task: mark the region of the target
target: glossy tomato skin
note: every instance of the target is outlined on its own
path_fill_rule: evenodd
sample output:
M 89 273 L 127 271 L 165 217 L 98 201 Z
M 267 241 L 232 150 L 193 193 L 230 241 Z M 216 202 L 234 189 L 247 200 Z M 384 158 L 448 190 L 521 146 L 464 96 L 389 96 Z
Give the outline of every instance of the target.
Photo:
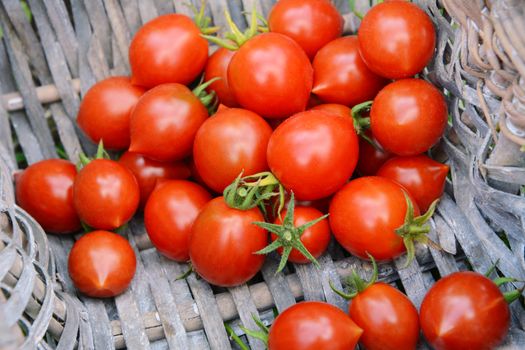
M 510 315 L 509 308 L 501 292 L 493 282 L 481 274 L 468 271 L 454 273 L 444 277 L 435 283 L 427 293 L 421 305 L 420 316 L 421 326 L 425 337 L 435 350 L 484 350 L 495 349 L 504 339 L 509 329 L 510 321 Z
M 221 78 L 213 83 L 207 89 L 208 92 L 215 91 L 220 103 L 228 107 L 237 107 L 238 104 L 229 86 L 227 74 L 229 63 L 236 52 L 223 48 L 219 48 L 210 56 L 207 62 L 204 75 L 206 82 L 216 77 Z
M 132 84 L 149 88 L 166 83 L 179 83 L 185 85 L 194 81 L 204 68 L 208 57 L 208 42 L 200 36 L 200 30 L 189 17 L 179 14 L 166 14 L 152 20 L 141 27 L 132 39 L 129 50 L 129 58 L 132 74 Z
M 329 104 L 320 104 L 315 106 L 310 109 L 313 110 L 320 110 L 337 115 L 341 117 L 347 118 L 351 118 L 352 117 L 352 113 L 351 108 L 341 104 L 331 103 L 327 103 Z
M 442 93 L 430 83 L 420 79 L 404 79 L 393 82 L 380 91 L 374 100 L 370 113 L 371 129 L 374 136 L 385 149 L 395 154 L 404 156 L 421 154 L 426 151 L 437 142 L 444 132 L 447 122 L 447 107 Z
M 266 150 L 272 130 L 266 121 L 255 113 L 244 109 L 228 108 L 217 113 L 202 124 L 196 135 L 193 148 L 193 159 L 201 177 L 208 186 L 218 193 L 222 193 L 226 186 L 232 183 L 242 171 L 244 176 L 250 175 L 267 170 Z
M 351 318 L 338 308 L 325 302 L 311 301 L 305 301 L 296 304 L 283 311 L 275 320 L 269 331 L 268 344 L 268 350 L 317 350 L 321 349 L 330 350 L 345 350 L 354 349 L 363 331 L 353 322 Z
M 395 288 L 382 282 L 378 282 L 368 287 L 352 299 L 349 309 L 349 314 L 352 319 L 363 331 L 360 342 L 367 350 L 396 350 L 400 349 L 409 350 L 415 350 L 419 339 L 419 318 L 418 311 L 409 299 L 401 292 Z
M 69 274 L 76 288 L 88 296 L 101 298 L 108 297 L 112 297 L 120 294 L 128 288 L 135 273 L 136 267 L 136 257 L 133 249 L 127 240 L 121 236 L 112 232 L 99 230 L 90 232 L 82 236 L 73 246 L 69 254 L 68 263 Z
M 194 222 L 190 239 L 190 257 L 193 268 L 206 281 L 217 286 L 230 287 L 242 284 L 251 279 L 261 268 L 264 262 L 265 256 L 253 253 L 265 247 L 268 242 L 268 235 L 266 231 L 253 224 L 254 221 L 265 221 L 259 209 L 255 208 L 248 210 L 239 210 L 228 207 L 223 197 L 217 197 L 206 204 Z
M 118 162 L 128 168 L 134 175 L 138 183 L 140 191 L 140 199 L 139 208 L 144 208 L 147 200 L 157 184 L 158 183 L 170 179 L 185 179 L 189 178 L 191 174 L 191 170 L 189 165 L 182 161 L 172 162 L 161 162 L 150 159 L 137 153 L 126 152 L 119 158 Z
M 313 61 L 314 77 L 314 83 L 312 91 L 326 103 L 336 103 L 351 106 L 373 99 L 383 86 L 387 84 L 388 80 L 376 74 L 369 69 L 360 56 L 358 40 L 356 36 L 346 36 L 335 40 L 329 43 L 318 52 Z
M 386 177 L 398 182 L 406 188 L 412 195 L 419 207 L 421 211 L 426 211 L 435 200 L 441 197 L 443 193 L 446 177 L 449 170 L 448 166 L 433 160 L 425 155 L 417 155 L 419 156 L 395 157 L 389 160 L 381 167 L 377 173 L 378 176 Z
M 433 24 L 428 15 L 416 5 L 406 1 L 393 1 L 379 4 L 372 7 L 363 18 L 358 33 L 360 52 L 363 59 L 371 70 L 384 77 L 392 79 L 408 78 L 418 73 L 427 65 L 434 53 L 436 36 Z
M 342 17 L 335 6 L 330 1 L 324 0 L 280 0 L 275 4 L 270 12 L 268 19 L 268 23 L 270 31 L 288 36 L 298 43 L 306 53 L 310 59 L 313 59 L 318 50 L 331 41 L 342 35 L 344 22 Z
M 131 84 L 131 80 L 127 77 L 121 76 L 117 76 L 108 78 L 98 82 L 90 88 L 82 100 L 79 109 L 77 117 L 77 122 L 79 126 L 94 143 L 99 143 L 102 139 L 105 149 L 120 150 L 125 149 L 130 145 L 129 129 L 131 112 L 139 99 L 144 94 L 145 89 Z
M 395 230 L 403 224 L 407 208 L 402 186 L 390 179 L 374 176 L 362 177 L 351 181 L 335 194 L 330 205 L 329 218 L 331 229 L 337 241 L 349 252 L 363 259 L 368 259 L 367 252 L 377 260 L 384 261 L 394 259 L 406 251 L 402 237 L 396 234 Z M 419 209 L 414 202 L 414 216 L 419 216 Z
M 342 118 L 333 114 L 317 110 L 311 110 L 296 114 L 279 125 L 270 138 L 267 154 L 268 163 L 272 172 L 284 186 L 288 190 L 293 191 L 298 200 L 313 200 L 326 197 L 339 190 L 351 176 L 356 164 L 358 155 L 358 142 L 351 118 Z
M 75 180 L 73 188 L 73 195 L 74 205 L 79 216 L 82 221 L 91 227 L 103 230 L 112 230 L 121 226 L 131 219 L 138 207 L 140 197 L 140 193 L 137 181 L 132 172 L 122 165 L 117 162 L 106 159 L 97 159 L 92 161 L 80 170 Z
M 191 230 L 194 222 L 200 211 L 206 203 L 210 201 L 212 197 L 204 188 L 199 185 L 189 181 L 179 180 L 166 180 L 158 185 L 153 192 L 148 200 L 144 213 L 144 222 L 149 237 L 155 247 L 164 255 L 169 258 L 181 262 L 189 261 L 189 246 Z
M 78 231 L 81 227 L 80 221 L 73 205 L 73 184 L 77 174 L 76 167 L 69 161 L 58 159 L 48 159 L 32 164 L 16 177 L 16 199 L 19 206 L 25 210 L 48 232 L 60 234 Z
M 209 115 L 206 108 L 192 92 L 186 86 L 179 84 L 163 84 L 148 91 L 137 104 L 132 114 L 131 121 L 131 143 L 129 151 L 142 154 L 156 160 L 166 162 L 180 160 L 191 154 L 192 147 L 196 132 Z
M 305 230 L 301 236 L 301 241 L 308 251 L 316 258 L 322 255 L 326 250 L 330 241 L 330 227 L 327 219 L 324 219 L 311 227 Z M 298 227 L 316 219 L 324 215 L 323 213 L 315 208 L 306 206 L 296 206 L 294 213 L 294 226 Z M 294 263 L 310 263 L 310 260 L 304 256 L 301 252 L 293 248 L 287 260 Z M 283 221 L 279 218 L 276 218 L 274 222 L 276 224 L 281 225 Z M 287 209 L 280 213 L 282 218 L 286 217 Z M 277 235 L 271 233 L 271 240 L 273 241 L 277 239 Z M 283 249 L 282 247 L 277 250 L 282 256 Z
M 382 146 L 380 146 L 378 141 L 374 138 L 371 132 L 368 130 L 364 133 L 380 147 L 375 147 L 363 138 L 361 136 L 359 139 L 359 157 L 356 169 L 359 174 L 363 176 L 367 176 L 376 175 L 377 171 L 380 169 L 383 164 L 394 156 L 391 152 L 384 150 Z
M 264 33 L 254 37 L 241 46 L 233 57 L 228 68 L 228 82 L 236 99 L 241 106 L 267 118 L 284 118 L 301 111 L 305 110 L 311 92 L 313 77 L 313 71 L 310 61 L 300 46 L 291 39 L 281 34 L 275 33 Z

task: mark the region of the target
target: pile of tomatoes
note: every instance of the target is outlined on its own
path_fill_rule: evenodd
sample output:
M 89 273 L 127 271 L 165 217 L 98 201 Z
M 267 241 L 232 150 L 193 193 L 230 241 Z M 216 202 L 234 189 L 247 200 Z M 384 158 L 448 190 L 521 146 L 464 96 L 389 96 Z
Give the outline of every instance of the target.
M 242 32 L 225 13 L 231 31 L 219 38 L 203 10 L 195 10 L 195 20 L 180 14 L 163 15 L 145 24 L 133 37 L 129 50 L 131 77 L 111 77 L 95 84 L 83 97 L 77 120 L 79 128 L 100 148 L 93 159 L 82 155 L 77 166 L 66 160 L 52 159 L 33 164 L 16 177 L 17 200 L 49 233 L 62 234 L 88 230 L 74 245 L 69 256 L 69 273 L 78 290 L 92 297 L 116 296 L 129 286 L 136 268 L 135 250 L 119 232 L 137 212 L 143 212 L 146 231 L 160 254 L 179 262 L 190 262 L 194 272 L 213 285 L 229 287 L 247 282 L 259 272 L 269 252 L 281 254 L 280 273 L 288 262 L 317 264 L 333 236 L 348 252 L 360 258 L 387 262 L 407 253 L 407 266 L 414 257 L 414 243 L 428 243 L 429 220 L 442 193 L 449 167 L 428 157 L 430 148 L 438 142 L 447 124 L 447 106 L 441 90 L 417 76 L 434 56 L 436 34 L 431 19 L 411 2 L 389 1 L 376 5 L 364 16 L 357 35 L 342 36 L 344 20 L 329 0 L 279 0 L 265 21 L 253 11 L 248 28 Z M 368 349 L 415 349 L 421 326 L 428 341 L 437 349 L 491 348 L 505 337 L 510 317 L 503 295 L 493 282 L 478 274 L 465 272 L 445 277 L 434 286 L 423 303 L 420 316 L 406 295 L 386 284 L 359 280 L 356 273 L 349 316 L 329 304 L 304 301 L 281 313 L 267 334 L 270 349 L 350 349 L 359 341 Z M 105 149 L 124 153 L 112 161 Z M 473 285 L 478 298 L 491 307 L 481 307 L 473 298 Z M 220 46 L 211 56 L 208 40 Z

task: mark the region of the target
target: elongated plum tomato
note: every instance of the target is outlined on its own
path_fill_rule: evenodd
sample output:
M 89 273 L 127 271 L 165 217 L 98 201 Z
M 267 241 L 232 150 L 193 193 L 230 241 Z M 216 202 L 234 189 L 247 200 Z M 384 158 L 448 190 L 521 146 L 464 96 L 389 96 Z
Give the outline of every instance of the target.
M 313 69 L 307 56 L 300 46 L 291 39 L 281 34 L 273 33 L 265 33 L 256 36 L 244 43 L 233 57 L 228 68 L 228 82 L 238 103 L 245 108 L 267 118 L 284 118 L 305 109 L 311 92 L 313 77 Z
M 17 203 L 25 210 L 47 231 L 53 233 L 68 233 L 76 231 L 80 229 L 81 225 L 73 204 L 73 185 L 77 172 L 75 166 L 69 161 L 58 159 L 48 159 L 32 164 L 16 177 L 16 195 Z
M 502 293 L 492 281 L 479 273 L 465 271 L 454 273 L 444 277 L 436 282 L 427 293 L 422 303 L 420 313 L 421 327 L 425 337 L 432 347 L 437 350 L 457 350 L 468 349 L 487 350 L 494 349 L 504 340 L 509 329 L 510 321 L 510 315 L 509 308 Z
M 139 202 L 140 194 L 138 185 L 133 173 L 124 166 L 115 161 L 104 159 L 96 159 L 83 167 L 79 172 L 75 180 L 73 190 L 73 195 L 74 205 L 79 216 L 82 221 L 91 227 L 104 230 L 112 230 L 121 226 L 131 219 L 137 209 Z
M 224 48 L 218 48 L 209 58 L 206 65 L 204 76 L 205 81 L 208 81 L 219 76 L 220 79 L 212 83 L 207 89 L 208 92 L 215 91 L 220 103 L 228 107 L 237 107 L 238 105 L 228 83 L 227 70 L 232 57 L 234 56 L 235 52 Z
M 155 189 L 148 200 L 144 214 L 144 222 L 149 237 L 156 248 L 164 255 L 169 258 L 181 262 L 189 261 L 189 248 L 190 236 L 193 224 L 197 216 L 206 203 L 211 200 L 211 196 L 204 188 L 199 185 L 189 181 L 179 180 L 168 180 L 159 184 Z
M 200 30 L 189 17 L 179 14 L 166 14 L 152 20 L 141 27 L 132 39 L 129 49 L 129 58 L 132 74 L 132 84 L 149 88 L 166 83 L 179 83 L 185 85 L 195 80 L 204 68 L 208 57 L 208 42 L 200 36 Z
M 415 350 L 419 339 L 419 318 L 417 310 L 410 300 L 401 292 L 395 288 L 382 282 L 378 282 L 368 287 L 363 291 L 358 293 L 352 300 L 349 309 L 349 314 L 352 319 L 363 331 L 360 342 L 367 350 Z
M 276 318 L 269 331 L 268 340 L 268 350 L 289 350 L 293 349 L 310 350 L 328 349 L 333 350 L 345 350 L 354 349 L 358 342 L 359 338 L 363 332 L 348 315 L 336 307 L 325 302 L 311 301 L 305 301 L 293 305 L 285 310 Z
M 324 219 L 308 228 L 302 233 L 300 240 L 309 252 L 316 258 L 322 255 L 326 250 L 330 241 L 330 227 L 327 219 Z M 305 206 L 296 206 L 294 212 L 294 226 L 299 227 L 324 215 L 322 212 L 313 207 Z M 294 248 L 289 255 L 288 261 L 295 263 L 310 263 L 309 259 L 304 256 L 301 252 Z M 281 214 L 281 218 L 277 217 L 273 223 L 280 225 L 284 222 L 280 219 L 286 217 L 287 210 L 284 210 Z M 273 241 L 277 239 L 277 235 L 271 233 L 271 240 Z M 277 250 L 282 256 L 283 249 L 282 247 Z
M 398 182 L 408 190 L 415 200 L 421 211 L 426 211 L 435 200 L 441 197 L 444 189 L 445 182 L 449 169 L 447 165 L 435 161 L 424 155 L 417 155 L 419 156 L 395 157 L 386 162 L 377 173 L 378 176 L 386 177 Z
M 341 104 L 330 103 L 328 104 L 320 104 L 315 106 L 310 109 L 313 110 L 320 110 L 337 115 L 341 117 L 347 118 L 351 118 L 352 114 L 352 112 L 350 108 L 346 106 Z
M 265 120 L 253 112 L 244 109 L 230 108 L 216 113 L 213 117 L 206 120 L 196 134 L 193 149 L 193 158 L 199 174 L 206 184 L 216 192 L 221 193 L 242 171 L 244 176 L 250 175 L 267 170 L 266 152 L 268 143 L 272 130 Z
M 395 154 L 404 156 L 421 154 L 426 151 L 437 142 L 444 132 L 447 121 L 447 108 L 445 100 L 441 92 L 431 84 L 421 79 L 402 79 L 388 85 L 379 92 L 372 104 L 370 115 L 371 128 L 374 136 L 385 149 Z
M 223 197 L 217 197 L 206 204 L 194 222 L 190 239 L 190 257 L 193 268 L 206 281 L 217 286 L 230 287 L 242 284 L 251 279 L 262 267 L 265 257 L 253 253 L 267 246 L 269 236 L 265 230 L 253 224 L 254 221 L 265 221 L 258 208 L 247 210 L 241 210 L 230 208 L 225 202 Z
M 127 240 L 121 236 L 112 232 L 104 231 L 92 231 L 82 236 L 73 246 L 69 254 L 68 263 L 69 274 L 76 288 L 86 295 L 93 297 L 112 297 L 120 294 L 127 289 L 131 282 L 135 273 L 136 267 L 136 256 L 131 246 Z
M 383 148 L 375 138 L 369 130 L 365 131 L 365 135 L 371 139 L 378 147 L 376 147 L 362 137 L 359 138 L 359 157 L 356 169 L 359 174 L 363 176 L 367 176 L 376 175 L 377 172 L 384 163 L 395 155 L 383 149 Z
M 408 78 L 418 73 L 427 65 L 434 53 L 436 36 L 433 24 L 428 15 L 415 4 L 404 1 L 381 2 L 365 14 L 358 31 L 359 47 L 362 58 L 370 69 L 381 76 L 392 79 Z
M 344 118 L 317 109 L 299 113 L 286 120 L 275 129 L 268 144 L 267 157 L 269 166 L 272 172 L 288 191 L 293 191 L 298 200 L 313 200 L 327 197 L 340 189 L 351 176 L 356 164 L 358 155 L 358 142 L 351 118 Z
M 270 12 L 268 19 L 269 31 L 282 34 L 291 38 L 301 46 L 311 60 L 315 56 L 316 52 L 326 44 L 342 35 L 344 21 L 337 9 L 329 0 L 279 0 L 273 7 Z
M 130 143 L 129 129 L 131 112 L 139 99 L 143 95 L 146 90 L 141 87 L 132 85 L 129 77 L 119 76 L 104 79 L 93 85 L 82 99 L 77 117 L 77 122 L 79 126 L 94 143 L 99 143 L 102 139 L 105 149 L 119 150 L 126 149 Z
M 189 165 L 182 161 L 172 162 L 161 162 L 150 159 L 137 153 L 126 152 L 119 158 L 118 162 L 128 168 L 134 175 L 138 183 L 140 191 L 140 200 L 139 207 L 144 208 L 147 200 L 157 184 L 158 183 L 164 180 L 173 179 L 185 179 L 189 178 L 191 174 L 191 170 Z
M 357 36 L 346 36 L 335 40 L 329 43 L 318 52 L 313 61 L 314 77 L 314 82 L 312 92 L 322 99 L 326 103 L 335 103 L 352 106 L 373 99 L 383 86 L 387 84 L 387 80 L 371 71 L 362 59 L 359 53 L 359 48 Z
M 367 251 L 377 260 L 388 260 L 393 259 L 403 254 L 406 250 L 402 237 L 394 231 L 404 224 L 407 207 L 402 186 L 390 179 L 374 176 L 357 178 L 351 181 L 335 194 L 330 205 L 329 218 L 331 229 L 337 241 L 349 252 L 363 259 L 368 259 Z M 414 202 L 414 216 L 419 216 L 419 209 Z
M 166 162 L 180 160 L 190 155 L 196 132 L 209 115 L 206 108 L 194 94 L 186 86 L 179 84 L 162 84 L 148 91 L 137 104 L 132 114 L 131 121 L 131 143 L 129 151 L 142 154 L 156 160 Z

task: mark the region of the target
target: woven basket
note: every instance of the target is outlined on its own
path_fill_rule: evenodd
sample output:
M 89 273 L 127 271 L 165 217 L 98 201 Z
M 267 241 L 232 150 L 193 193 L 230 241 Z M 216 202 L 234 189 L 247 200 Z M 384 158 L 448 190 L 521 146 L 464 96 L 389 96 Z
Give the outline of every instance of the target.
M 22 151 L 28 164 L 57 156 L 55 145 L 62 144 L 70 160 L 77 162 L 80 150 L 93 153 L 94 147 L 77 129 L 75 120 L 81 96 L 97 81 L 111 75 L 129 74 L 127 51 L 133 33 L 144 23 L 158 15 L 175 11 L 192 15 L 184 1 L 152 0 L 27 0 L 33 19 L 28 19 L 18 0 L 0 0 L 0 22 L 3 34 L 0 44 L 0 322 L 0 348 L 96 348 L 163 349 L 228 349 L 233 347 L 223 323 L 227 321 L 237 334 L 242 335 L 239 324 L 256 329 L 250 315 L 255 314 L 267 322 L 272 322 L 274 306 L 279 312 L 299 300 L 325 300 L 343 309 L 348 304 L 327 286 L 330 278 L 340 286 L 340 278 L 356 268 L 366 275 L 371 273 L 371 265 L 347 254 L 335 243 L 330 246 L 329 253 L 320 258 L 320 270 L 311 265 L 290 265 L 284 274 L 273 275 L 278 260 L 270 255 L 261 273 L 247 285 L 226 289 L 213 287 L 192 275 L 186 280 L 175 280 L 187 267 L 161 257 L 150 243 L 140 217 L 133 220 L 126 234 L 138 257 L 137 272 L 130 288 L 115 299 L 99 300 L 77 295 L 67 272 L 67 255 L 76 237 L 46 235 L 31 217 L 13 203 L 12 173 L 27 164 L 17 161 L 15 155 Z M 438 30 L 437 54 L 424 73 L 425 77 L 445 90 L 452 122 L 442 142 L 436 147 L 435 156 L 451 165 L 452 176 L 432 222 L 431 237 L 443 247 L 443 252 L 418 246 L 416 262 L 402 270 L 403 260 L 380 265 L 380 280 L 398 285 L 418 307 L 426 292 L 436 279 L 455 271 L 470 268 L 483 272 L 497 261 L 501 274 L 525 280 L 525 202 L 521 187 L 525 182 L 525 158 L 520 150 L 525 143 L 525 7 L 523 0 L 475 1 L 453 0 L 420 0 L 419 4 L 432 18 Z M 235 22 L 242 28 L 246 27 L 245 11 L 258 10 L 267 16 L 274 0 L 209 0 L 208 12 L 218 26 L 225 26 L 223 11 L 228 7 Z M 504 346 L 508 349 L 525 349 L 525 310 L 519 302 L 512 305 L 512 327 Z M 349 12 L 347 1 L 334 1 L 346 19 L 345 32 L 356 32 L 359 19 Z M 356 1 L 356 11 L 365 12 L 370 6 L 369 1 Z M 249 338 L 251 349 L 263 349 L 263 343 Z M 428 348 L 422 340 L 420 348 Z

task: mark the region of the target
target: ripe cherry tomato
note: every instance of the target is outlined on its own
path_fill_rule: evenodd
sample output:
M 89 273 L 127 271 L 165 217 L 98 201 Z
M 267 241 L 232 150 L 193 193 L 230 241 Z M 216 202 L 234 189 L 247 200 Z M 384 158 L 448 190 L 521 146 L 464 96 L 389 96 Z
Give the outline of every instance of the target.
M 327 112 L 332 113 L 345 118 L 351 118 L 352 116 L 352 112 L 350 108 L 344 105 L 340 104 L 331 103 L 329 104 L 321 104 L 314 106 L 316 107 L 311 108 L 311 110 L 321 110 Z
M 119 150 L 126 149 L 130 143 L 129 129 L 131 112 L 139 99 L 144 94 L 145 89 L 132 85 L 129 77 L 118 76 L 108 78 L 100 81 L 91 87 L 82 99 L 77 117 L 77 122 L 79 126 L 94 143 L 99 143 L 102 139 L 105 149 Z
M 351 118 L 341 118 L 333 114 L 317 110 L 312 110 L 296 114 L 279 125 L 270 138 L 267 154 L 268 163 L 272 172 L 284 186 L 287 189 L 293 191 L 298 200 L 314 200 L 328 196 L 340 189 L 351 176 L 356 164 L 358 155 L 358 142 Z
M 304 50 L 310 59 L 313 59 L 317 51 L 326 44 L 342 35 L 344 21 L 337 9 L 330 1 L 325 0 L 321 1 L 317 0 L 279 0 L 273 7 L 269 14 L 268 21 L 270 31 L 288 36 L 298 43 Z
M 405 190 L 402 186 L 390 179 L 374 176 L 355 179 L 351 181 L 335 194 L 330 205 L 329 218 L 331 229 L 337 241 L 349 252 L 363 259 L 368 259 L 367 252 L 377 260 L 390 260 L 406 252 L 402 237 L 395 233 L 396 229 L 403 225 L 407 208 L 406 200 L 403 194 Z M 419 216 L 419 209 L 414 202 L 414 216 Z
M 419 318 L 417 310 L 409 299 L 405 295 L 395 288 L 382 282 L 372 284 L 352 299 L 349 309 L 349 314 L 352 319 L 363 331 L 360 342 L 367 350 L 396 350 L 400 349 L 409 350 L 415 350 L 419 339 Z
M 228 81 L 227 72 L 229 64 L 235 52 L 224 48 L 219 48 L 208 59 L 205 69 L 205 80 L 208 81 L 219 76 L 220 79 L 212 83 L 207 90 L 208 92 L 215 91 L 220 102 L 227 107 L 237 107 L 238 104 L 229 86 Z
M 196 135 L 193 148 L 193 158 L 199 173 L 204 182 L 213 190 L 220 193 L 243 171 L 244 176 L 250 175 L 267 170 L 266 152 L 269 138 L 272 133 L 272 129 L 264 119 L 252 112 L 244 109 L 228 108 L 217 113 L 202 124 Z
M 392 79 L 397 79 L 410 77 L 418 73 L 425 67 L 432 57 L 435 47 L 435 32 L 433 24 L 428 15 L 415 4 L 403 1 L 393 1 L 379 4 L 373 7 L 363 18 L 358 33 L 360 54 L 369 68 L 379 75 Z
M 191 83 L 203 70 L 208 57 L 208 42 L 200 36 L 200 30 L 189 17 L 179 14 L 166 14 L 152 20 L 141 27 L 132 39 L 129 50 L 129 58 L 132 74 L 132 83 L 149 88 L 166 83 L 179 83 L 185 85 Z
M 300 240 L 309 252 L 316 258 L 322 255 L 326 250 L 330 241 L 330 227 L 327 219 L 324 219 L 305 230 L 301 236 Z M 294 212 L 294 226 L 299 227 L 324 215 L 322 212 L 312 207 L 302 206 L 296 206 Z M 294 248 L 289 255 L 288 261 L 295 263 L 308 263 L 311 261 L 301 253 L 301 252 Z M 280 217 L 273 222 L 276 224 L 281 225 L 283 222 Z M 282 218 L 286 217 L 287 210 L 284 210 L 280 213 Z M 277 239 L 277 235 L 271 233 L 271 240 L 273 241 Z M 283 249 L 282 247 L 277 250 L 282 256 Z
M 132 114 L 131 121 L 131 143 L 129 151 L 139 153 L 156 160 L 165 162 L 179 160 L 191 154 L 194 138 L 198 129 L 208 116 L 206 108 L 192 92 L 187 87 L 180 84 L 164 84 L 149 90 L 138 102 Z
M 189 261 L 189 246 L 191 230 L 194 222 L 197 216 L 206 203 L 211 200 L 211 195 L 203 188 L 197 184 L 188 181 L 180 180 L 168 180 L 159 184 L 152 193 L 145 208 L 144 215 L 144 222 L 149 237 L 156 248 L 164 255 L 169 258 L 181 262 Z
M 191 173 L 190 166 L 184 162 L 159 162 L 148 158 L 137 153 L 125 152 L 118 161 L 121 164 L 127 167 L 134 175 L 138 183 L 140 191 L 140 200 L 139 207 L 144 208 L 147 200 L 157 184 L 163 180 L 172 179 L 186 179 L 190 177 Z
M 359 157 L 356 169 L 358 173 L 364 176 L 376 175 L 377 172 L 380 168 L 386 161 L 394 156 L 393 154 L 385 150 L 380 146 L 378 141 L 374 138 L 371 132 L 368 129 L 364 134 L 375 143 L 379 147 L 375 147 L 363 138 L 359 138 Z
M 411 194 L 422 211 L 426 211 L 435 200 L 441 197 L 444 189 L 445 182 L 449 169 L 447 165 L 435 161 L 424 155 L 417 155 L 419 156 L 395 157 L 389 160 L 381 167 L 377 173 L 378 176 L 386 177 L 398 182 L 406 188 Z
M 255 221 L 265 221 L 259 209 L 255 208 L 248 210 L 239 210 L 228 207 L 223 197 L 217 197 L 206 204 L 194 222 L 190 239 L 190 256 L 193 268 L 201 277 L 210 283 L 218 286 L 229 287 L 239 285 L 248 281 L 260 270 L 264 262 L 265 256 L 253 253 L 265 247 L 268 242 L 268 235 L 266 231 L 251 223 Z
M 86 295 L 93 297 L 112 297 L 121 293 L 127 289 L 131 282 L 135 273 L 136 267 L 136 257 L 133 249 L 127 240 L 121 236 L 112 232 L 104 231 L 93 231 L 82 236 L 73 246 L 70 252 L 68 262 L 69 274 L 76 288 Z
M 437 142 L 444 132 L 447 121 L 447 107 L 442 93 L 430 83 L 420 79 L 403 79 L 392 83 L 383 88 L 374 100 L 370 113 L 371 117 L 370 121 L 373 135 L 385 149 L 399 155 L 416 155 L 426 151 Z
M 267 118 L 284 118 L 305 109 L 311 92 L 313 77 L 313 70 L 308 58 L 300 46 L 291 39 L 281 34 L 273 33 L 264 33 L 254 37 L 243 44 L 233 57 L 228 68 L 228 81 L 236 99 L 241 106 Z
M 131 219 L 137 209 L 139 202 L 140 193 L 138 185 L 133 173 L 124 166 L 114 161 L 105 159 L 96 159 L 87 164 L 79 172 L 74 183 L 73 192 L 74 205 L 79 216 L 82 221 L 93 228 L 107 230 L 112 230 L 121 226 Z
M 269 331 L 268 344 L 268 350 L 289 350 L 293 349 L 310 350 L 328 349 L 333 350 L 345 350 L 354 349 L 363 331 L 345 313 L 336 307 L 327 303 L 315 301 L 304 301 L 296 304 L 283 311 L 275 320 Z
M 69 161 L 58 159 L 48 159 L 32 164 L 16 177 L 16 195 L 17 203 L 25 210 L 47 231 L 53 233 L 67 233 L 76 231 L 80 229 L 81 225 L 73 204 L 73 185 L 77 172 L 75 166 Z
M 421 326 L 425 337 L 435 350 L 459 350 L 467 349 L 486 350 L 493 349 L 504 340 L 509 328 L 510 320 L 509 308 L 502 293 L 492 281 L 480 274 L 468 271 L 452 273 L 437 281 L 428 292 L 422 303 L 420 313 Z
M 347 36 L 335 40 L 329 43 L 318 52 L 313 61 L 314 77 L 314 83 L 312 92 L 328 103 L 337 103 L 352 106 L 373 99 L 376 95 L 387 82 L 386 79 L 377 75 L 369 69 L 362 59 L 359 53 L 359 48 L 357 36 Z

